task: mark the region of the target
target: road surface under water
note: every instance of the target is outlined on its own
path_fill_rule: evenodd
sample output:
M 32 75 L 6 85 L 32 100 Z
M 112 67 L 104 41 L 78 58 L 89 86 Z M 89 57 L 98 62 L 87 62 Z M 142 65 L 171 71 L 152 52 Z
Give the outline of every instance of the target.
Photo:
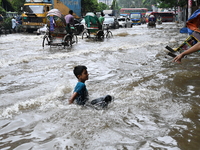
M 114 38 L 110 39 L 106 39 L 102 42 L 95 42 L 91 40 L 82 40 L 79 35 L 79 42 L 70 49 L 64 49 L 57 47 L 48 47 L 42 48 L 42 39 L 43 35 L 38 36 L 31 34 L 12 34 L 0 37 L 0 101 L 0 150 L 73 150 L 71 149 L 88 150 L 148 150 L 160 149 L 177 150 L 192 150 L 200 148 L 200 82 L 199 78 L 200 74 L 199 57 L 198 53 L 192 54 L 183 60 L 182 64 L 172 63 L 172 58 L 166 55 L 166 51 L 165 46 L 177 47 L 186 39 L 187 35 L 178 33 L 181 26 L 174 23 L 167 23 L 157 26 L 157 28 L 149 29 L 144 25 L 127 28 L 112 30 Z M 89 74 L 89 80 L 85 82 L 91 99 L 109 94 L 114 97 L 114 101 L 110 104 L 106 110 L 100 110 L 74 105 L 68 105 L 68 100 L 72 93 L 77 80 L 73 74 L 73 67 L 77 65 L 83 65 L 87 66 Z

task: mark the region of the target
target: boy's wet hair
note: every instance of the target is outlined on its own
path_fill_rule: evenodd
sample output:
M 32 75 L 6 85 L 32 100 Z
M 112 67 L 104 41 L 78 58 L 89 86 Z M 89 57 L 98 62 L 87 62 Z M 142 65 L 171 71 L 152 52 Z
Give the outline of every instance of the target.
M 74 67 L 74 70 L 73 71 L 75 76 L 78 78 L 78 75 L 81 75 L 84 70 L 87 70 L 87 67 L 82 65 L 81 65 Z
M 73 10 L 69 10 L 69 14 L 73 14 Z

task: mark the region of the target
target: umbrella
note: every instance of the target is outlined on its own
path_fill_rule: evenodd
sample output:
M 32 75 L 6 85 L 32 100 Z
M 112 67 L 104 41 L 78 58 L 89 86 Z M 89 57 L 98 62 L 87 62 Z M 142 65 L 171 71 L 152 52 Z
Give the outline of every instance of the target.
M 181 29 L 180 32 L 181 33 L 187 33 L 191 34 L 195 31 L 200 33 L 200 9 L 199 9 L 195 11 L 187 21 L 186 24 L 187 27 Z

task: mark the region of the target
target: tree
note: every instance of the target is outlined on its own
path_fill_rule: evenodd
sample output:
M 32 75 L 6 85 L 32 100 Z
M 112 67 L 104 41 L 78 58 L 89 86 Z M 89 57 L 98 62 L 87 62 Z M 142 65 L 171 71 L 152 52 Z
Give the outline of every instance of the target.
M 104 3 L 100 2 L 99 5 L 99 9 L 100 13 L 101 11 L 109 9 L 109 6 Z
M 159 4 L 159 7 L 162 8 L 172 8 L 178 6 L 182 7 L 186 5 L 187 5 L 188 0 L 178 0 L 180 1 L 174 0 L 158 0 Z
M 119 7 L 124 8 L 132 8 L 137 7 L 135 5 L 136 3 L 140 5 L 141 4 L 141 0 L 136 0 L 132 1 L 128 0 L 118 0 L 118 3 Z
M 148 10 L 152 10 L 152 5 L 156 6 L 158 1 L 160 0 L 142 0 L 142 4 L 144 8 L 148 8 Z
M 111 7 L 111 9 L 115 10 L 119 10 L 118 2 L 115 0 L 113 0 Z
M 5 9 L 0 6 L 0 14 L 2 14 L 4 16 L 6 13 Z
M 15 11 L 15 10 L 10 2 L 11 1 L 5 0 L 0 0 L 0 5 L 1 3 L 0 9 L 0 13 L 4 15 L 5 15 L 6 11 Z
M 82 15 L 84 15 L 88 12 L 94 12 L 99 11 L 98 3 L 97 0 L 83 0 L 81 1 L 82 9 Z
M 11 4 L 12 4 L 16 12 L 21 12 L 21 6 L 22 8 L 25 2 L 25 0 L 12 0 Z
M 148 8 L 149 10 L 153 9 L 151 7 L 152 5 L 156 5 L 158 0 L 118 0 L 119 7 L 124 8 Z

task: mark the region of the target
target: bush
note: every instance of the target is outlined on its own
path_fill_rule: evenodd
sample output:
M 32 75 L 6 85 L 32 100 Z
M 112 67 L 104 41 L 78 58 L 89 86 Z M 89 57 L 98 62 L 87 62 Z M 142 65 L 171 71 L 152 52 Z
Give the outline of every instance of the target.
M 0 15 L 1 13 L 4 17 L 6 15 L 6 11 L 0 6 Z
M 12 28 L 12 24 L 11 19 L 13 18 L 4 18 L 2 25 L 3 28 L 6 29 L 7 29 L 11 30 Z

